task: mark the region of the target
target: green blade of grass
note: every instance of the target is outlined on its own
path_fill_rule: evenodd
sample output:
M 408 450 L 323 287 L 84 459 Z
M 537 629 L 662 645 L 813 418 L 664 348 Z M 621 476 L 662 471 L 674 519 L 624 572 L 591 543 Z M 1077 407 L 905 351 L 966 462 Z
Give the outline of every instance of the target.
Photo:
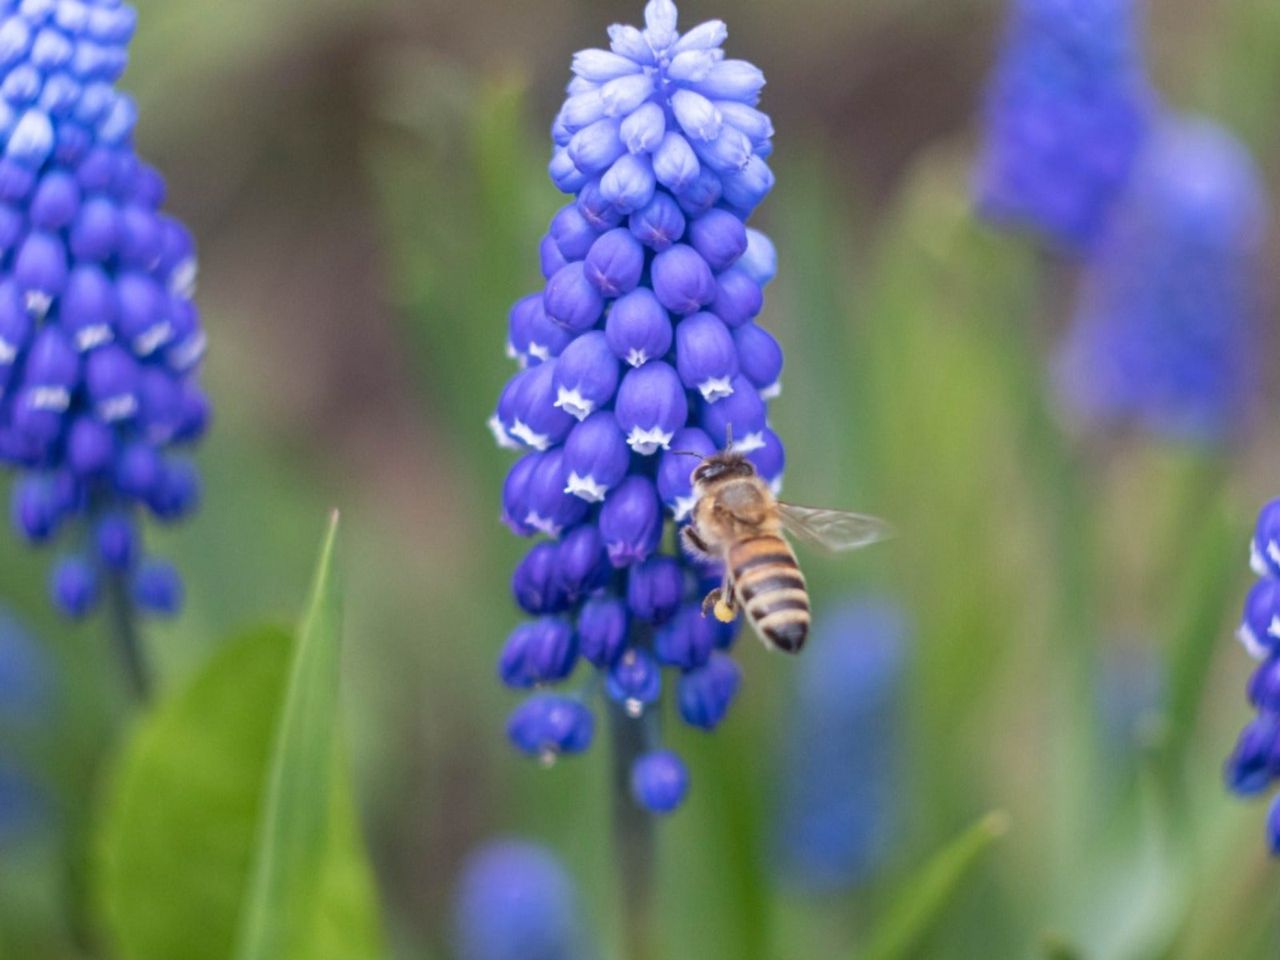
M 859 960 L 900 960 L 919 955 L 916 951 L 982 856 L 1008 830 L 1009 820 L 1005 813 L 996 811 L 986 815 L 940 851 L 907 881 L 886 914 L 873 931 L 868 946 L 857 955 Z

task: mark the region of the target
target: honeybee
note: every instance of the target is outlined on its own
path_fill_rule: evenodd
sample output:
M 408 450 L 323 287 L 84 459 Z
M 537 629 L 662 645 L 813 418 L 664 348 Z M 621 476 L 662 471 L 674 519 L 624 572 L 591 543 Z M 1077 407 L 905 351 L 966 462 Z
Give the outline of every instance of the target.
M 793 654 L 802 649 L 810 628 L 810 607 L 805 580 L 785 532 L 834 552 L 862 548 L 890 536 L 890 525 L 874 517 L 837 510 L 802 507 L 777 500 L 750 460 L 731 448 L 704 458 L 690 476 L 696 499 L 690 523 L 681 529 L 682 546 L 694 557 L 723 564 L 724 584 L 708 593 L 701 608 L 704 616 L 711 612 L 722 622 L 732 622 L 741 606 L 764 645 Z

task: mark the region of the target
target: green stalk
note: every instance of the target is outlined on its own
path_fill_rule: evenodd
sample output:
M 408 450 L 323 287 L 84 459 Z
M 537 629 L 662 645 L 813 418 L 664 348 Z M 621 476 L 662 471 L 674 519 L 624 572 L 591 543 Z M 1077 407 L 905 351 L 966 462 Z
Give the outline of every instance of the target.
M 145 704 L 150 701 L 152 692 L 151 677 L 147 666 L 134 608 L 129 596 L 124 574 L 112 572 L 107 576 L 106 589 L 106 606 L 112 640 L 119 654 L 131 695 L 138 704 Z
M 643 720 L 629 716 L 621 705 L 610 700 L 608 709 L 613 745 L 612 757 L 614 836 L 622 900 L 624 956 L 627 960 L 646 960 L 652 955 L 651 922 L 655 852 L 656 847 L 653 817 L 637 805 L 630 794 L 630 777 L 633 764 L 646 748 Z

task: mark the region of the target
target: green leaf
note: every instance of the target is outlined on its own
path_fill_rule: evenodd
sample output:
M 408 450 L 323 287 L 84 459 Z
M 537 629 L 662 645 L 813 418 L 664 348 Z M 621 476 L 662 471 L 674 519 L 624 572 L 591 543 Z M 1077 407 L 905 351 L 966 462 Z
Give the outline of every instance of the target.
M 915 956 L 921 943 L 961 887 L 964 880 L 983 854 L 1008 828 L 1008 816 L 1000 810 L 988 814 L 941 850 L 907 882 L 871 936 L 868 947 L 859 954 L 859 960 L 900 960 Z
M 360 839 L 338 733 L 337 670 L 340 604 L 331 580 L 335 529 L 331 529 L 321 557 L 312 602 L 296 644 L 291 633 L 277 628 L 256 629 L 224 645 L 192 682 L 143 718 L 123 752 L 109 788 L 99 833 L 95 896 L 115 955 L 121 960 L 227 960 L 234 956 L 270 956 L 275 960 L 363 960 L 382 956 L 373 882 Z
M 239 960 L 271 960 L 294 955 L 310 929 L 326 850 L 337 731 L 342 604 L 340 590 L 333 580 L 333 565 L 339 519 L 334 515 L 320 556 L 307 613 L 301 629 L 272 755 L 265 807 L 260 823 L 252 879 L 243 911 L 236 955 Z

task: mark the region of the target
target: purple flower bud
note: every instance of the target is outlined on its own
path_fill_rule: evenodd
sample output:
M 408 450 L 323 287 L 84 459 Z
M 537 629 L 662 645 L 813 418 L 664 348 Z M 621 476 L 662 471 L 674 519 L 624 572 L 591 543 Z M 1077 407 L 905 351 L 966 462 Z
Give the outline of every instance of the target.
M 577 205 L 587 222 L 600 232 L 616 227 L 622 220 L 622 213 L 614 207 L 613 203 L 602 194 L 599 180 L 587 182 L 579 192 Z
M 716 279 L 716 292 L 710 309 L 729 326 L 736 328 L 750 321 L 760 313 L 764 303 L 763 292 L 759 284 L 748 275 L 740 264 L 724 272 Z
M 76 266 L 69 275 L 64 292 L 59 302 L 59 320 L 79 351 L 83 352 L 111 341 L 119 310 L 115 287 L 105 270 L 95 264 L 86 263 Z
M 591 415 L 573 428 L 564 443 L 564 464 L 567 471 L 566 492 L 592 503 L 604 500 L 606 493 L 624 478 L 630 463 L 630 451 L 611 411 L 602 410 Z
M 51 482 L 47 477 L 39 475 L 26 475 L 14 486 L 11 501 L 11 518 L 14 529 L 31 544 L 39 544 L 49 541 L 56 532 L 63 516 Z
M 527 513 L 523 520 L 525 524 L 552 537 L 558 537 L 562 530 L 581 521 L 586 514 L 588 508 L 586 502 L 566 491 L 567 479 L 564 463 L 564 451 L 560 448 L 545 453 L 531 472 L 526 489 Z
M 739 219 L 725 210 L 713 209 L 689 224 L 689 242 L 715 272 L 721 272 L 735 263 L 747 250 L 747 239 L 745 227 Z
M 767 286 L 777 273 L 777 259 L 776 250 L 771 240 L 761 232 L 752 228 L 747 228 L 747 250 L 737 264 L 738 268 L 742 270 L 761 287 Z
M 578 333 L 588 330 L 599 320 L 604 308 L 604 299 L 598 289 L 586 278 L 584 262 L 572 262 L 555 274 L 548 283 L 544 296 L 544 309 L 550 318 L 572 332 Z
M 104 262 L 112 256 L 117 245 L 119 232 L 119 213 L 112 201 L 105 196 L 88 196 L 79 210 L 71 229 L 68 246 L 73 256 L 80 262 Z
M 701 312 L 684 319 L 676 326 L 676 346 L 677 368 L 682 383 L 690 390 L 697 389 L 706 403 L 713 403 L 733 394 L 732 380 L 738 372 L 738 353 L 734 339 L 725 325 L 711 313 Z
M 780 378 L 783 362 L 782 349 L 776 340 L 768 331 L 753 323 L 747 323 L 734 330 L 733 337 L 737 350 L 739 367 L 743 375 L 760 391 L 763 398 L 767 400 L 775 397 L 781 393 Z
M 662 142 L 666 132 L 666 123 L 664 111 L 657 103 L 650 102 L 639 107 L 621 122 L 620 134 L 624 144 L 631 154 L 652 154 Z
M 699 92 L 711 99 L 737 101 L 751 106 L 757 102 L 765 81 L 763 73 L 748 61 L 731 59 L 718 61 L 711 69 L 707 77 L 696 85 Z
M 557 544 L 544 541 L 534 545 L 516 567 L 512 577 L 512 593 L 518 605 L 526 612 L 534 616 L 561 612 L 569 608 L 569 599 L 562 589 L 557 569 L 559 549 Z
M 99 574 L 93 564 L 85 556 L 71 555 L 60 560 L 53 569 L 50 581 L 50 590 L 53 603 L 66 615 L 75 619 L 80 619 L 88 615 L 98 603 L 100 592 Z
M 11 282 L 0 283 L 0 396 L 6 387 L 19 356 L 29 347 L 34 331 L 34 323 Z
M 1267 576 L 1280 577 L 1280 497 L 1265 505 L 1260 511 L 1251 543 L 1251 567 L 1258 576 Z
M 726 123 L 736 128 L 749 138 L 755 152 L 760 153 L 769 143 L 774 134 L 772 122 L 768 116 L 755 108 L 742 103 L 726 100 L 721 100 L 714 103 L 715 107 L 721 114 Z
M 714 171 L 704 166 L 690 183 L 675 195 L 683 212 L 690 217 L 698 217 L 713 208 L 720 199 L 723 191 L 721 177 Z
M 698 668 L 706 664 L 718 642 L 717 620 L 703 616 L 699 604 L 685 604 L 672 619 L 656 631 L 654 638 L 654 652 L 659 663 L 687 670 Z
M 605 118 L 588 125 L 572 136 L 567 147 L 569 156 L 578 170 L 589 175 L 596 175 L 606 170 L 620 157 L 626 153 L 626 148 L 620 137 L 620 124 L 615 118 Z
M 574 54 L 572 64 L 573 73 L 583 79 L 596 83 L 603 83 L 618 77 L 639 72 L 641 68 L 635 61 L 627 57 L 597 49 L 586 49 Z
M 563 537 L 558 549 L 555 574 L 559 588 L 571 606 L 576 604 L 590 593 L 603 587 L 609 583 L 612 572 L 600 532 L 595 525 L 588 523 L 574 528 Z
M 661 538 L 663 523 L 662 511 L 653 483 L 646 477 L 632 474 L 608 494 L 599 516 L 600 533 L 610 561 L 614 567 L 620 568 L 643 562 L 656 550 Z
M 762 445 L 748 454 L 748 458 L 755 466 L 761 477 L 768 481 L 775 495 L 780 491 L 782 478 L 785 467 L 785 450 L 778 435 L 770 429 L 764 429 L 762 436 Z
M 1275 713 L 1280 709 L 1280 659 L 1272 657 L 1261 664 L 1255 671 L 1248 684 L 1248 695 L 1250 703 L 1259 710 Z
M 142 564 L 133 577 L 132 594 L 134 603 L 140 610 L 156 616 L 172 617 L 180 613 L 185 599 L 185 593 L 182 580 L 176 569 L 170 563 L 154 560 L 146 560 Z
M 606 692 L 611 699 L 624 706 L 629 715 L 637 717 L 643 713 L 644 708 L 656 702 L 661 694 L 661 669 L 650 653 L 640 648 L 629 647 L 609 670 L 606 679 Z
M 728 654 L 712 653 L 705 665 L 684 674 L 679 681 L 677 697 L 680 714 L 688 725 L 711 731 L 722 721 L 738 691 L 741 681 L 741 672 L 736 662 Z
M 67 461 L 72 470 L 80 476 L 87 476 L 104 472 L 111 464 L 115 451 L 115 436 L 112 428 L 88 415 L 75 418 L 70 427 L 67 440 Z
M 532 697 L 519 706 L 510 716 L 507 727 L 508 738 L 517 749 L 529 756 L 549 760 L 561 753 L 581 753 L 589 747 L 594 735 L 594 718 L 589 709 L 576 699 L 548 694 L 540 694 Z
M 572 627 L 560 618 L 543 617 L 537 620 L 519 625 L 510 635 L 500 657 L 499 674 L 505 685 L 516 688 L 526 688 L 558 682 L 567 678 L 572 672 L 578 658 L 578 643 Z
M 717 138 L 707 143 L 695 143 L 695 150 L 703 163 L 704 169 L 708 168 L 722 175 L 734 175 L 744 170 L 753 156 L 751 142 L 744 134 L 726 123 Z
M 600 180 L 600 195 L 610 202 L 619 213 L 626 215 L 643 208 L 655 196 L 656 180 L 652 164 L 648 157 L 626 153 L 617 159 Z
M 61 230 L 71 224 L 77 212 L 80 201 L 80 190 L 75 178 L 66 172 L 55 170 L 45 175 L 38 183 L 29 208 L 29 219 L 34 229 L 52 233 Z
M 611 400 L 618 386 L 619 372 L 617 359 L 610 349 L 604 332 L 596 330 L 583 334 L 571 342 L 554 362 L 555 406 L 581 421 Z
M 571 194 L 581 189 L 590 179 L 589 175 L 582 172 L 575 166 L 572 158 L 565 147 L 556 149 L 548 166 L 548 173 L 555 186 L 563 192 Z
M 117 512 L 108 514 L 98 522 L 95 532 L 95 541 L 98 556 L 109 570 L 124 571 L 130 568 L 138 554 L 138 536 L 134 525 L 127 515 Z
M 683 244 L 677 244 L 655 256 L 652 265 L 653 289 L 660 303 L 674 313 L 681 315 L 694 313 L 701 307 L 712 302 L 716 294 L 716 284 L 715 279 L 707 263 L 693 248 Z
M 706 457 L 716 453 L 718 449 L 705 432 L 697 428 L 685 428 L 678 432 L 672 440 L 670 449 L 662 453 L 657 476 L 657 489 L 663 503 L 671 509 L 676 521 L 681 522 L 689 516 L 696 502 L 691 481 L 691 474 L 700 462 L 699 457 Z
M 701 166 L 696 154 L 689 142 L 682 134 L 674 131 L 668 131 L 653 154 L 653 168 L 655 177 L 658 182 L 678 196 L 696 180 L 701 172 Z
M 678 562 L 672 557 L 656 555 L 630 569 L 627 586 L 627 602 L 630 612 L 640 620 L 659 625 L 666 622 L 678 610 L 684 591 L 684 573 Z
M 607 668 L 616 662 L 626 646 L 628 633 L 629 620 L 625 604 L 616 597 L 601 596 L 590 599 L 583 606 L 576 621 L 581 655 L 598 668 Z
M 80 378 L 80 359 L 57 327 L 46 325 L 37 335 L 28 355 L 23 377 L 23 387 L 17 398 L 12 415 L 12 423 L 19 433 L 38 445 L 47 445 L 57 438 L 63 426 L 63 416 L 70 407 L 73 392 Z
M 105 423 L 115 423 L 130 420 L 138 413 L 139 399 L 140 371 L 134 358 L 120 346 L 108 345 L 92 352 L 86 362 L 86 383 L 88 396 L 96 417 Z
M 740 452 L 749 453 L 763 445 L 763 432 L 767 424 L 765 404 L 758 392 L 746 378 L 740 375 L 732 380 L 733 394 L 715 403 L 704 405 L 701 416 L 701 426 L 718 446 L 727 442 L 731 431 L 734 449 Z
M 556 213 L 550 224 L 549 233 L 566 260 L 571 261 L 584 259 L 600 232 L 588 221 L 577 204 L 569 204 Z
M 1280 746 L 1280 721 L 1275 714 L 1263 713 L 1246 726 L 1242 731 L 1233 752 L 1225 765 L 1225 779 L 1230 789 L 1239 794 L 1248 795 L 1260 793 L 1268 787 L 1277 774 L 1277 751 Z
M 43 312 L 51 300 L 60 294 L 67 279 L 68 269 L 65 250 L 60 238 L 54 233 L 37 231 L 29 234 L 20 247 L 13 268 L 13 277 L 19 288 L 37 310 Z
M 646 206 L 632 214 L 629 220 L 629 228 L 633 236 L 643 244 L 658 252 L 668 249 L 683 236 L 686 228 L 686 220 L 676 201 L 666 191 L 658 191 Z
M 531 453 L 518 460 L 510 469 L 504 482 L 502 497 L 502 520 L 517 536 L 531 536 L 537 531 L 526 519 L 530 513 L 529 498 L 529 485 L 532 474 L 541 459 L 541 454 Z
M 626 433 L 628 445 L 637 453 L 647 456 L 667 447 L 676 430 L 685 423 L 688 415 L 688 405 L 684 390 L 676 371 L 666 363 L 652 361 L 626 372 L 619 387 L 615 407 L 615 416 L 620 427 Z
M 726 174 L 723 178 L 723 200 L 745 214 L 751 213 L 774 187 L 775 179 L 774 174 L 766 162 L 758 156 L 752 155 L 741 171 Z
M 1243 646 L 1256 659 L 1268 658 L 1280 645 L 1280 581 L 1265 576 L 1251 588 L 1246 599 L 1242 621 L 1237 634 Z
M 563 125 L 564 130 L 568 135 L 566 143 L 570 141 L 574 133 L 605 117 L 605 105 L 598 90 L 594 89 L 570 97 L 565 101 L 557 118 L 557 123 Z
M 639 281 L 644 265 L 644 250 L 639 241 L 625 228 L 619 227 L 602 234 L 592 246 L 585 259 L 584 272 L 587 280 L 607 298 L 617 297 L 634 289 Z
M 666 750 L 658 750 L 640 756 L 633 764 L 631 772 L 631 790 L 633 799 L 644 809 L 656 814 L 670 814 L 683 804 L 689 789 L 689 774 L 683 761 L 673 752 Z
M 556 406 L 554 381 L 558 359 L 551 359 L 519 373 L 508 382 L 499 403 L 499 416 L 507 433 L 528 446 L 543 451 L 564 439 L 574 423 L 573 417 Z
M 163 462 L 154 448 L 147 444 L 139 442 L 134 442 L 127 445 L 121 452 L 115 466 L 115 485 L 118 491 L 128 497 L 145 502 L 152 494 L 161 480 L 164 470 Z
M 167 301 L 164 291 L 156 281 L 142 272 L 126 272 L 117 277 L 116 285 L 120 306 L 118 331 L 121 338 L 138 357 L 148 357 L 173 339 L 173 329 L 166 316 Z
M 682 89 L 676 91 L 671 98 L 671 105 L 676 121 L 687 136 L 692 140 L 705 143 L 718 138 L 723 128 L 723 122 L 720 114 L 706 97 L 690 90 Z
M 543 294 L 533 294 L 516 301 L 509 313 L 509 343 L 518 356 L 544 361 L 559 355 L 573 339 L 573 334 L 547 316 L 543 307 Z
M 651 290 L 641 287 L 618 299 L 613 305 L 606 320 L 605 333 L 607 342 L 614 355 L 631 366 L 638 367 L 650 361 L 664 357 L 671 348 L 673 337 L 672 326 L 668 315 Z
M 544 278 L 548 280 L 570 262 L 563 255 L 551 235 L 545 235 L 542 240 L 539 247 L 540 270 Z

